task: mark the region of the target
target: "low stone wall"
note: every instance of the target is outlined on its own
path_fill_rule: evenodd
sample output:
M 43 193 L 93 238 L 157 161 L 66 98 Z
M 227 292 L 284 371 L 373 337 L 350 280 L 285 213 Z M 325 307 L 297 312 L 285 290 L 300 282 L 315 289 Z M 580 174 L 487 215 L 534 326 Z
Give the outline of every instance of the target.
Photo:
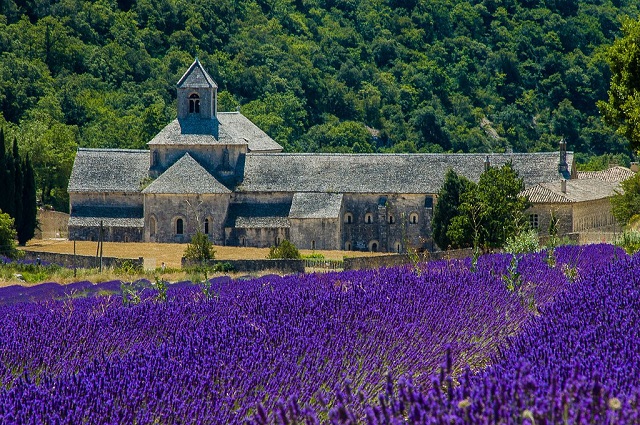
M 374 269 L 384 267 L 391 267 L 409 264 L 413 262 L 409 255 L 405 254 L 393 254 L 380 256 L 344 258 L 344 270 Z M 469 249 L 451 250 L 445 251 L 427 252 L 417 255 L 420 262 L 448 259 L 465 258 L 473 255 L 473 251 L 470 247 Z
M 30 260 L 36 261 L 38 258 L 43 261 L 50 263 L 55 263 L 70 268 L 74 267 L 74 261 L 76 268 L 98 268 L 100 265 L 100 259 L 94 256 L 89 256 L 57 253 L 32 251 L 28 251 L 24 251 L 24 258 Z M 122 266 L 123 263 L 128 262 L 133 266 L 142 268 L 143 264 L 143 257 L 139 257 L 138 259 L 127 259 L 111 257 L 102 257 L 102 267 L 107 268 L 114 268 Z
M 286 259 L 260 259 L 256 260 L 211 260 L 207 262 L 207 265 L 214 266 L 219 263 L 228 264 L 233 268 L 233 272 L 245 273 L 266 271 L 269 270 L 278 273 L 288 274 L 305 272 L 305 264 L 304 260 Z M 195 265 L 195 263 L 182 258 L 182 266 L 183 268 Z

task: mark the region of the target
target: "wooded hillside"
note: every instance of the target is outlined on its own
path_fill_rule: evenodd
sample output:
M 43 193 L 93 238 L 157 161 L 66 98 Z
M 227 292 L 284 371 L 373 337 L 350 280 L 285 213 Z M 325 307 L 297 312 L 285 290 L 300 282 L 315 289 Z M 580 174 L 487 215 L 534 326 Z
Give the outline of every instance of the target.
M 371 152 L 486 152 L 555 150 L 561 136 L 584 162 L 590 156 L 606 154 L 629 156 L 628 142 L 602 123 L 595 101 L 607 99 L 610 75 L 604 51 L 619 34 L 622 17 L 638 18 L 638 2 L 629 0 L 260 0 L 224 0 L 192 2 L 181 0 L 60 0 L 1 0 L 0 5 L 0 123 L 11 137 L 16 134 L 22 149 L 32 157 L 42 200 L 64 210 L 66 185 L 76 147 L 140 148 L 175 115 L 175 84 L 196 55 L 220 86 L 219 110 L 240 110 L 290 151 Z

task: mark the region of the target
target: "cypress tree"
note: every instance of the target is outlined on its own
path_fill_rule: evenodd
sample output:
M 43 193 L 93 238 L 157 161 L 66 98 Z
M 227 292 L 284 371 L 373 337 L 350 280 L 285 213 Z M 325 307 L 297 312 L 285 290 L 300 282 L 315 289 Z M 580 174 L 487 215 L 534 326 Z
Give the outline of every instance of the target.
M 13 198 L 13 203 L 14 207 L 12 216 L 15 218 L 15 228 L 19 230 L 22 226 L 23 216 L 23 163 L 20 157 L 18 147 L 17 140 L 14 136 L 12 154 L 14 167 L 13 172 L 13 185 L 14 189 Z
M 37 226 L 37 203 L 35 179 L 33 167 L 31 163 L 29 155 L 27 154 L 22 168 L 23 172 L 22 201 L 22 214 L 23 216 L 21 225 L 17 230 L 18 243 L 22 246 L 35 235 L 35 230 Z
M 0 211 L 7 212 L 8 203 L 7 200 L 7 181 L 8 169 L 6 161 L 6 149 L 5 144 L 4 129 L 0 127 Z
M 15 169 L 15 163 L 11 154 L 5 154 L 5 171 L 3 184 L 0 198 L 2 203 L 2 211 L 6 213 L 11 217 L 15 217 L 15 183 L 14 179 Z

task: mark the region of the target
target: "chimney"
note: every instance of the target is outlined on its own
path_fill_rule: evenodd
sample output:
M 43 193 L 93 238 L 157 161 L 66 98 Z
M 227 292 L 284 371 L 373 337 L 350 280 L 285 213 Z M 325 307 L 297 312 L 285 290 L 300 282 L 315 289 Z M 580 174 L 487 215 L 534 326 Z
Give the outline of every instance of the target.
M 485 160 L 484 163 L 484 170 L 487 171 L 488 171 L 491 166 L 490 159 L 488 155 L 487 155 Z
M 637 173 L 640 169 L 640 168 L 637 162 L 631 162 L 630 169 L 632 171 L 635 173 Z
M 562 193 L 566 193 L 567 191 L 567 187 L 566 183 L 567 183 L 566 179 L 562 179 L 561 182 L 561 191 Z
M 564 139 L 561 139 L 559 143 L 560 159 L 559 157 L 558 172 L 561 174 L 565 175 L 568 173 L 567 154 L 566 147 L 566 143 Z

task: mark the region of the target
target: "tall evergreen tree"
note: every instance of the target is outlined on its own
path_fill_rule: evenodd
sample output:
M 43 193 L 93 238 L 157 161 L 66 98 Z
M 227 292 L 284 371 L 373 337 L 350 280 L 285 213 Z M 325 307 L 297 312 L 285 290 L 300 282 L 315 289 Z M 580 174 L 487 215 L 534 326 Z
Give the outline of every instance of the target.
M 14 167 L 13 173 L 14 199 L 13 203 L 14 205 L 13 216 L 15 220 L 15 228 L 19 230 L 22 226 L 23 216 L 23 162 L 20 157 L 18 147 L 17 139 L 14 137 L 12 150 L 12 154 Z
M 37 226 L 37 203 L 35 177 L 33 167 L 28 153 L 23 164 L 22 209 L 22 217 L 21 226 L 17 230 L 18 243 L 22 246 L 35 235 L 35 230 Z
M 0 212 L 6 212 L 8 204 L 7 199 L 7 180 L 8 170 L 6 162 L 6 149 L 5 144 L 4 129 L 0 128 Z
M 12 153 L 6 154 L 5 152 L 5 162 L 4 179 L 0 194 L 0 202 L 2 202 L 2 211 L 8 214 L 13 218 L 15 215 L 15 165 Z

